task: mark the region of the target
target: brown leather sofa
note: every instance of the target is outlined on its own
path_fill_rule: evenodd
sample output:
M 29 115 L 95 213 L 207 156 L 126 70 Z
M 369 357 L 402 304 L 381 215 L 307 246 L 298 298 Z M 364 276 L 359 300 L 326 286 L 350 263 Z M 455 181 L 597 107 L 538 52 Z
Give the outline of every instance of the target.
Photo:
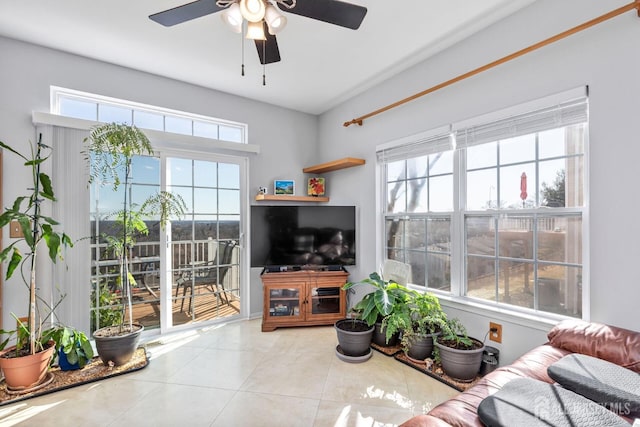
M 484 426 L 477 415 L 477 407 L 484 398 L 496 392 L 509 381 L 516 378 L 527 377 L 550 383 L 554 382 L 547 374 L 547 367 L 569 353 L 580 353 L 606 360 L 640 373 L 640 333 L 617 327 L 578 320 L 566 320 L 555 326 L 548 334 L 548 342 L 529 351 L 510 365 L 499 368 L 487 375 L 474 386 L 455 397 L 435 407 L 427 414 L 414 417 L 402 424 L 401 427 L 462 426 Z

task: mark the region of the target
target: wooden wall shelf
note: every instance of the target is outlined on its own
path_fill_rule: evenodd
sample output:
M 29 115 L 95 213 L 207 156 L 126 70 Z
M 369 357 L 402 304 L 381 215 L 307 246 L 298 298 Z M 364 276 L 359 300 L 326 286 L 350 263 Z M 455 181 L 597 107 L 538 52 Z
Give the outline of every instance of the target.
M 329 197 L 302 196 L 284 195 L 264 195 L 260 194 L 255 196 L 255 201 L 279 201 L 302 202 L 329 202 Z
M 348 157 L 325 163 L 307 167 L 303 169 L 303 173 L 319 174 L 356 166 L 365 165 L 365 160 L 363 159 Z M 267 195 L 259 194 L 255 196 L 255 201 L 270 201 L 293 202 L 329 202 L 329 197 L 319 196 L 321 197 L 309 196 L 281 195 Z
M 363 159 L 348 157 L 329 162 L 311 166 L 304 168 L 303 173 L 319 174 L 356 166 L 365 165 L 365 160 Z

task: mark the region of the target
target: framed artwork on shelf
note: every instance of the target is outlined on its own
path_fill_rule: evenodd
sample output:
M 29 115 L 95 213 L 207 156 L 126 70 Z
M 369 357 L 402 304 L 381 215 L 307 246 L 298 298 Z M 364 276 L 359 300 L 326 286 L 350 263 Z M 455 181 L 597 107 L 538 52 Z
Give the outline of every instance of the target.
M 316 177 L 314 178 L 309 178 L 308 181 L 307 192 L 308 196 L 325 196 L 325 179 L 320 177 Z
M 293 180 L 274 180 L 274 195 L 295 195 L 295 184 Z

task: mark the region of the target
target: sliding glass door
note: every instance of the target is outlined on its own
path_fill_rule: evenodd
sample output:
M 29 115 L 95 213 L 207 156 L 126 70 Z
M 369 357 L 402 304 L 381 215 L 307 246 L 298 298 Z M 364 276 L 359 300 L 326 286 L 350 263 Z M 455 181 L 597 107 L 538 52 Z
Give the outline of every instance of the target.
M 239 314 L 241 296 L 239 263 L 240 259 L 241 211 L 240 164 L 183 157 L 166 157 L 166 189 L 182 197 L 188 209 L 185 217 L 171 222 L 167 242 L 168 276 L 173 294 L 170 300 L 173 326 L 197 321 L 215 319 Z
M 164 229 L 159 225 L 158 218 L 143 218 L 148 232 L 137 233 L 133 246 L 129 250 L 129 268 L 135 281 L 133 293 L 133 318 L 148 329 L 160 328 L 166 330 L 176 326 L 241 315 L 241 268 L 242 204 L 244 164 L 243 159 L 206 157 L 198 153 L 190 155 L 163 155 L 159 157 L 140 156 L 134 160 L 130 198 L 134 207 L 139 207 L 150 196 L 161 190 L 169 191 L 181 197 L 186 205 L 186 214 L 180 218 L 172 218 Z M 111 184 L 95 182 L 91 188 L 92 268 L 91 331 L 117 321 L 117 312 L 122 303 L 117 256 L 110 251 L 107 237 L 117 231 L 117 212 L 122 209 L 123 189 L 113 190 Z

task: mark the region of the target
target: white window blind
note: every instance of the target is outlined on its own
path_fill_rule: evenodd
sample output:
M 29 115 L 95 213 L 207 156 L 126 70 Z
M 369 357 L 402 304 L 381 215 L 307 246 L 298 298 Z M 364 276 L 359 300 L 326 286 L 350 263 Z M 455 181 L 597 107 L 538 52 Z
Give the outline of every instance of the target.
M 551 107 L 544 108 L 472 126 L 459 126 L 453 125 L 456 139 L 457 148 L 464 148 L 488 142 L 506 139 L 556 128 L 588 122 L 588 104 L 586 96 L 575 99 L 563 102 Z
M 451 133 L 446 133 L 427 137 L 419 138 L 413 141 L 404 144 L 386 148 L 378 149 L 377 156 L 378 161 L 382 163 L 388 163 L 422 156 L 452 150 L 454 147 Z

